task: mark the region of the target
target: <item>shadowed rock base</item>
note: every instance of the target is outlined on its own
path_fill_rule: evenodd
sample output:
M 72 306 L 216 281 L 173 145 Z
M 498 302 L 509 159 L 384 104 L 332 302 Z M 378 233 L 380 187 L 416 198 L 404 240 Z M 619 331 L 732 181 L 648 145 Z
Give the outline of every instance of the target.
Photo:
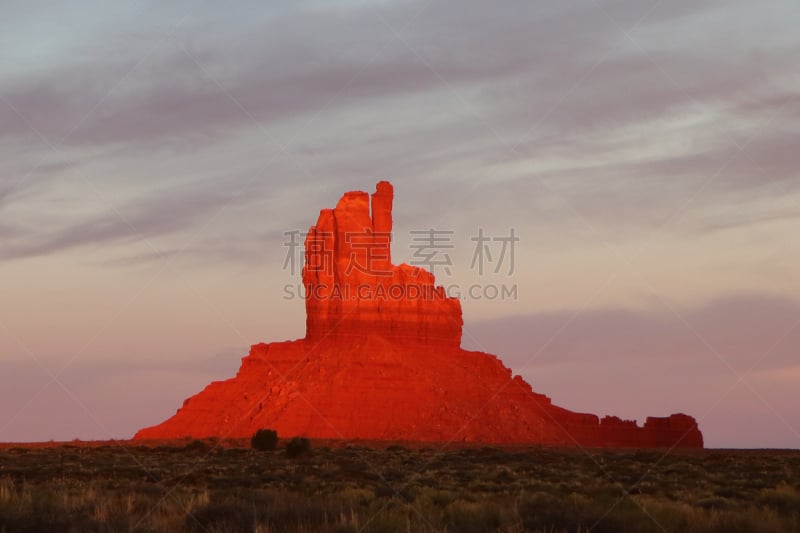
M 460 349 L 462 321 L 460 301 L 447 297 L 429 272 L 407 265 L 392 265 L 389 251 L 393 194 L 391 184 L 381 181 L 372 197 L 362 192 L 346 193 L 335 209 L 323 210 L 307 237 L 303 280 L 307 290 L 307 336 L 302 340 L 254 345 L 235 378 L 213 383 L 186 401 L 174 416 L 161 424 L 138 432 L 135 439 L 168 439 L 186 437 L 248 437 L 260 428 L 275 428 L 281 436 L 298 435 L 314 438 L 456 442 L 519 443 L 596 447 L 703 447 L 703 440 L 694 418 L 682 414 L 648 419 L 642 428 L 632 421 L 572 412 L 554 405 L 548 397 L 534 392 L 520 376 L 516 376 L 494 355 Z

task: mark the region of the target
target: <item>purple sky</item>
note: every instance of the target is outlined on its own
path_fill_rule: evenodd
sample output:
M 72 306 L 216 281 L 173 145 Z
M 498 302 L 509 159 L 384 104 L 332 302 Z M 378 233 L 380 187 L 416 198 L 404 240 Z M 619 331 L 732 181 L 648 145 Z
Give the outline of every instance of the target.
M 570 409 L 637 419 L 681 411 L 697 416 L 709 447 L 800 447 L 800 176 L 800 39 L 795 28 L 800 10 L 794 2 L 599 0 L 553 2 L 329 1 L 227 4 L 142 1 L 44 5 L 13 1 L 0 29 L 0 441 L 122 438 L 165 418 L 207 382 L 232 376 L 250 344 L 303 336 L 304 302 L 283 297 L 300 276 L 284 268 L 286 231 L 304 230 L 346 190 L 373 190 L 376 180 L 389 179 L 396 186 L 394 260 L 413 262 L 410 230 L 434 228 L 453 232 L 452 272 L 434 271 L 443 285 L 516 286 L 517 299 L 466 298 L 464 346 L 497 354 L 541 392 Z M 518 236 L 513 273 L 470 269 L 475 235 L 506 236 L 512 227 Z

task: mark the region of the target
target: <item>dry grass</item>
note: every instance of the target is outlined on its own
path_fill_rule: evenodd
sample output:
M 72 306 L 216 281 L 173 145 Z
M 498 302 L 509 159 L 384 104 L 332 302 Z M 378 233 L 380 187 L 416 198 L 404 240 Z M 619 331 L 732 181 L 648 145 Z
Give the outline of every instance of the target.
M 443 532 L 655 532 L 726 533 L 749 532 L 800 532 L 800 452 L 760 451 L 675 452 L 662 459 L 663 451 L 592 451 L 590 455 L 576 450 L 471 448 L 449 450 L 363 447 L 315 448 L 311 453 L 291 460 L 283 450 L 259 452 L 243 448 L 223 448 L 197 441 L 174 446 L 146 447 L 136 445 L 0 449 L 0 533 L 60 531 L 137 532 L 184 531 L 213 532 Z

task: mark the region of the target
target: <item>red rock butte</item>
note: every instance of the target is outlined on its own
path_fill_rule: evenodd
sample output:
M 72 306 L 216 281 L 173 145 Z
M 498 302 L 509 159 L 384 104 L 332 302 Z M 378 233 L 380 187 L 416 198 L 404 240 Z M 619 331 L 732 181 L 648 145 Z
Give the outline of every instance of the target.
M 209 384 L 202 392 L 186 400 L 174 416 L 156 426 L 140 430 L 134 439 L 170 439 L 186 437 L 250 437 L 258 428 L 273 428 L 281 435 L 326 439 L 408 441 L 518 443 L 594 447 L 669 447 L 702 448 L 704 441 L 694 418 L 683 414 L 648 418 L 643 426 L 616 417 L 577 413 L 557 406 L 509 369 L 494 355 L 461 349 L 462 319 L 460 302 L 436 286 L 433 274 L 408 264 L 393 265 L 390 256 L 393 186 L 382 180 L 372 195 L 359 191 L 345 193 L 334 209 L 322 209 L 317 223 L 306 236 L 303 276 L 307 317 L 306 336 L 300 340 L 253 345 L 234 378 Z

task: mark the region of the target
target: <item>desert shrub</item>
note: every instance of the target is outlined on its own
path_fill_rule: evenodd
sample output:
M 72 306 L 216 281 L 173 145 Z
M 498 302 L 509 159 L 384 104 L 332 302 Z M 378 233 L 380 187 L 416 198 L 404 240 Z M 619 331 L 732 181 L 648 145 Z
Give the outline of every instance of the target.
M 301 437 L 294 437 L 287 443 L 286 450 L 287 457 L 294 458 L 310 453 L 311 449 L 311 444 L 309 439 Z
M 261 517 L 256 508 L 244 502 L 222 502 L 220 503 L 210 503 L 195 510 L 186 516 L 185 528 L 189 531 L 230 531 L 237 532 L 252 531 L 254 523 Z
M 663 527 L 643 508 L 628 497 L 621 501 L 609 512 L 611 508 L 607 501 L 600 504 L 593 502 L 591 506 L 583 509 L 581 515 L 585 524 L 594 533 L 646 533 L 662 531 Z
M 270 429 L 258 429 L 251 439 L 251 447 L 257 450 L 264 451 L 275 450 L 278 442 L 278 436 L 277 431 Z
M 373 491 L 362 488 L 347 488 L 340 490 L 337 494 L 337 498 L 342 501 L 347 503 L 350 508 L 354 507 L 365 507 L 374 501 L 375 495 Z
M 369 517 L 368 521 L 361 525 L 358 531 L 363 531 L 363 533 L 391 533 L 410 530 L 409 526 L 407 513 L 397 509 L 387 508 L 375 515 Z
M 189 443 L 181 449 L 185 452 L 190 452 L 207 453 L 210 449 L 207 443 L 199 439 L 194 439 Z
M 0 478 L 0 504 L 11 502 L 15 495 L 15 489 L 13 480 L 9 478 Z
M 711 497 L 701 498 L 695 502 L 695 505 L 701 508 L 706 509 L 725 509 L 735 507 L 735 504 L 733 504 L 727 499 L 723 497 L 717 496 L 713 496 Z
M 358 533 L 358 530 L 354 526 L 346 525 L 336 525 L 324 531 L 324 533 Z
M 489 531 L 493 531 L 499 527 L 501 523 L 500 511 L 497 506 L 487 502 L 471 502 L 464 500 L 456 500 L 449 505 L 446 511 L 447 519 L 453 530 L 466 533 L 479 533 Z
M 574 493 L 567 496 L 540 492 L 523 497 L 518 504 L 519 517 L 526 529 L 536 531 L 552 531 L 581 532 L 590 530 L 594 533 L 641 533 L 659 530 L 658 526 L 646 512 L 629 497 L 622 499 L 618 497 L 598 498 L 588 498 L 583 495 Z
M 560 530 L 575 531 L 580 526 L 580 522 L 573 507 L 568 500 L 543 492 L 539 492 L 524 497 L 518 504 L 518 512 L 523 525 L 527 530 L 540 531 Z
M 458 499 L 458 494 L 453 491 L 438 489 L 434 487 L 423 487 L 418 489 L 415 500 L 417 505 L 424 505 L 429 504 L 434 507 L 438 507 L 442 508 L 446 507 L 457 499 Z
M 762 504 L 786 513 L 795 513 L 800 514 L 800 491 L 787 484 L 782 484 L 773 489 L 763 490 L 759 499 Z

